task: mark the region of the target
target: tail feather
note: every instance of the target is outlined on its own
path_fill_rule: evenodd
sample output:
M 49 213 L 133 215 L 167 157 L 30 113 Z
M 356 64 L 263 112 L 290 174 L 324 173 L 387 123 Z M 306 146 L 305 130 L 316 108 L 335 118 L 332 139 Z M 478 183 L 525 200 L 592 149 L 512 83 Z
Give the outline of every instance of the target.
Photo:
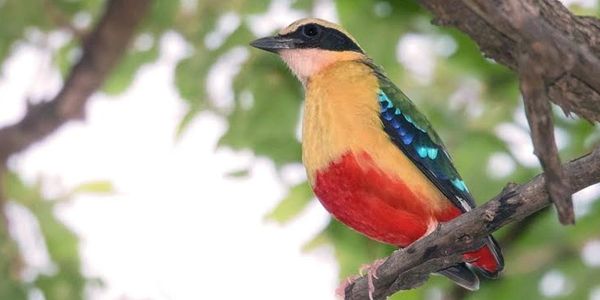
M 504 268 L 504 261 L 501 250 L 496 240 L 491 236 L 491 235 L 486 238 L 484 242 L 485 246 L 478 250 L 474 252 L 466 253 L 465 256 L 467 259 L 474 260 L 471 264 L 477 271 L 483 275 L 488 278 L 497 278 L 499 274 Z
M 440 271 L 436 272 L 448 278 L 460 286 L 471 291 L 479 290 L 479 279 L 475 273 L 464 263 L 461 263 Z
M 504 261 L 501 250 L 496 240 L 490 235 L 484 241 L 484 246 L 481 248 L 473 252 L 465 253 L 464 256 L 470 263 L 461 263 L 439 271 L 437 273 L 448 278 L 460 286 L 471 291 L 478 290 L 480 281 L 474 270 L 486 277 L 492 279 L 497 278 L 499 274 L 504 268 Z

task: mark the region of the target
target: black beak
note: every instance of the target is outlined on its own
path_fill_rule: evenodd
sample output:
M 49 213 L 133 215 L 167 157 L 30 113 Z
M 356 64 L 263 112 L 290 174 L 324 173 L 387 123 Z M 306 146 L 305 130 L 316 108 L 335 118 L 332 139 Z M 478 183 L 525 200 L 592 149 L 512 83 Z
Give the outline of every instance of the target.
M 280 50 L 285 49 L 292 49 L 299 48 L 302 43 L 302 41 L 298 39 L 283 37 L 276 35 L 277 36 L 260 38 L 251 42 L 250 45 L 256 48 L 271 52 L 276 53 Z

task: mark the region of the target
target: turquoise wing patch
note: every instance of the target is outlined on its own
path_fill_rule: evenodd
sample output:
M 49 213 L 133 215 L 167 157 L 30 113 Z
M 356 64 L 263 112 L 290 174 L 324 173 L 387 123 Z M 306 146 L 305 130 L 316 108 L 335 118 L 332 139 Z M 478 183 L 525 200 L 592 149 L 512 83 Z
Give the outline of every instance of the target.
M 404 94 L 386 78 L 380 76 L 380 84 L 381 88 L 376 95 L 380 105 L 380 117 L 385 131 L 393 142 L 432 182 L 435 186 L 463 212 L 475 207 L 475 203 L 466 186 L 453 165 L 452 161 L 443 144 L 429 123 Z

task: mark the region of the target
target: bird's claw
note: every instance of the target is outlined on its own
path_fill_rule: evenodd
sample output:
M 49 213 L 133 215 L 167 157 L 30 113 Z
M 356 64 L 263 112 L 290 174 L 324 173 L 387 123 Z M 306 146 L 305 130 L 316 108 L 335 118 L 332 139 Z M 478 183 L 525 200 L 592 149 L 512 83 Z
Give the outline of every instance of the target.
M 353 275 L 355 276 L 351 276 L 343 280 L 341 284 L 337 287 L 335 292 L 337 296 L 341 298 L 341 299 L 345 299 L 345 291 L 348 286 L 352 284 L 359 278 L 360 278 L 360 275 Z
M 374 281 L 373 283 L 373 278 L 378 279 L 379 279 L 377 275 L 377 270 L 385 261 L 385 259 L 378 259 L 373 262 L 374 263 L 364 265 L 360 267 L 359 273 L 363 276 L 366 269 L 367 273 L 366 275 L 367 277 L 368 284 L 369 300 L 373 300 L 373 294 L 375 290 Z
M 347 287 L 352 284 L 362 276 L 365 276 L 365 270 L 367 275 L 368 288 L 369 300 L 374 300 L 373 295 L 375 288 L 373 278 L 379 279 L 377 275 L 377 270 L 385 261 L 385 259 L 378 259 L 370 264 L 366 264 L 361 266 L 359 270 L 359 275 L 352 276 L 347 278 L 337 287 L 336 292 L 337 296 L 341 297 L 341 299 L 345 299 L 345 292 Z

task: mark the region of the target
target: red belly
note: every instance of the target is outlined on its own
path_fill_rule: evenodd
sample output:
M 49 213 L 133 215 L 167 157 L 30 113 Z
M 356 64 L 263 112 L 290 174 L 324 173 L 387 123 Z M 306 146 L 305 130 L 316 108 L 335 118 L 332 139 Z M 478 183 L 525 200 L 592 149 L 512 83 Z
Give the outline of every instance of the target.
M 343 223 L 373 239 L 401 247 L 405 247 L 425 234 L 429 226 L 437 224 L 437 219 L 432 208 L 427 205 L 427 199 L 409 189 L 405 183 L 399 179 L 389 176 L 375 166 L 368 154 L 357 154 L 347 153 L 324 170 L 317 172 L 313 190 L 325 208 L 337 219 Z M 449 204 L 449 210 L 444 217 L 450 219 L 461 213 Z
M 375 240 L 401 247 L 407 246 L 427 233 L 428 229 L 440 222 L 446 222 L 461 214 L 460 210 L 449 202 L 447 208 L 440 212 L 435 212 L 433 208 L 428 205 L 428 199 L 410 190 L 402 180 L 389 176 L 375 166 L 369 155 L 365 153 L 358 154 L 346 153 L 338 160 L 332 163 L 324 170 L 317 172 L 313 189 L 323 206 L 338 220 L 357 231 Z M 465 258 L 476 266 L 484 269 L 491 273 L 497 272 L 499 266 L 489 249 L 485 247 L 465 254 Z

